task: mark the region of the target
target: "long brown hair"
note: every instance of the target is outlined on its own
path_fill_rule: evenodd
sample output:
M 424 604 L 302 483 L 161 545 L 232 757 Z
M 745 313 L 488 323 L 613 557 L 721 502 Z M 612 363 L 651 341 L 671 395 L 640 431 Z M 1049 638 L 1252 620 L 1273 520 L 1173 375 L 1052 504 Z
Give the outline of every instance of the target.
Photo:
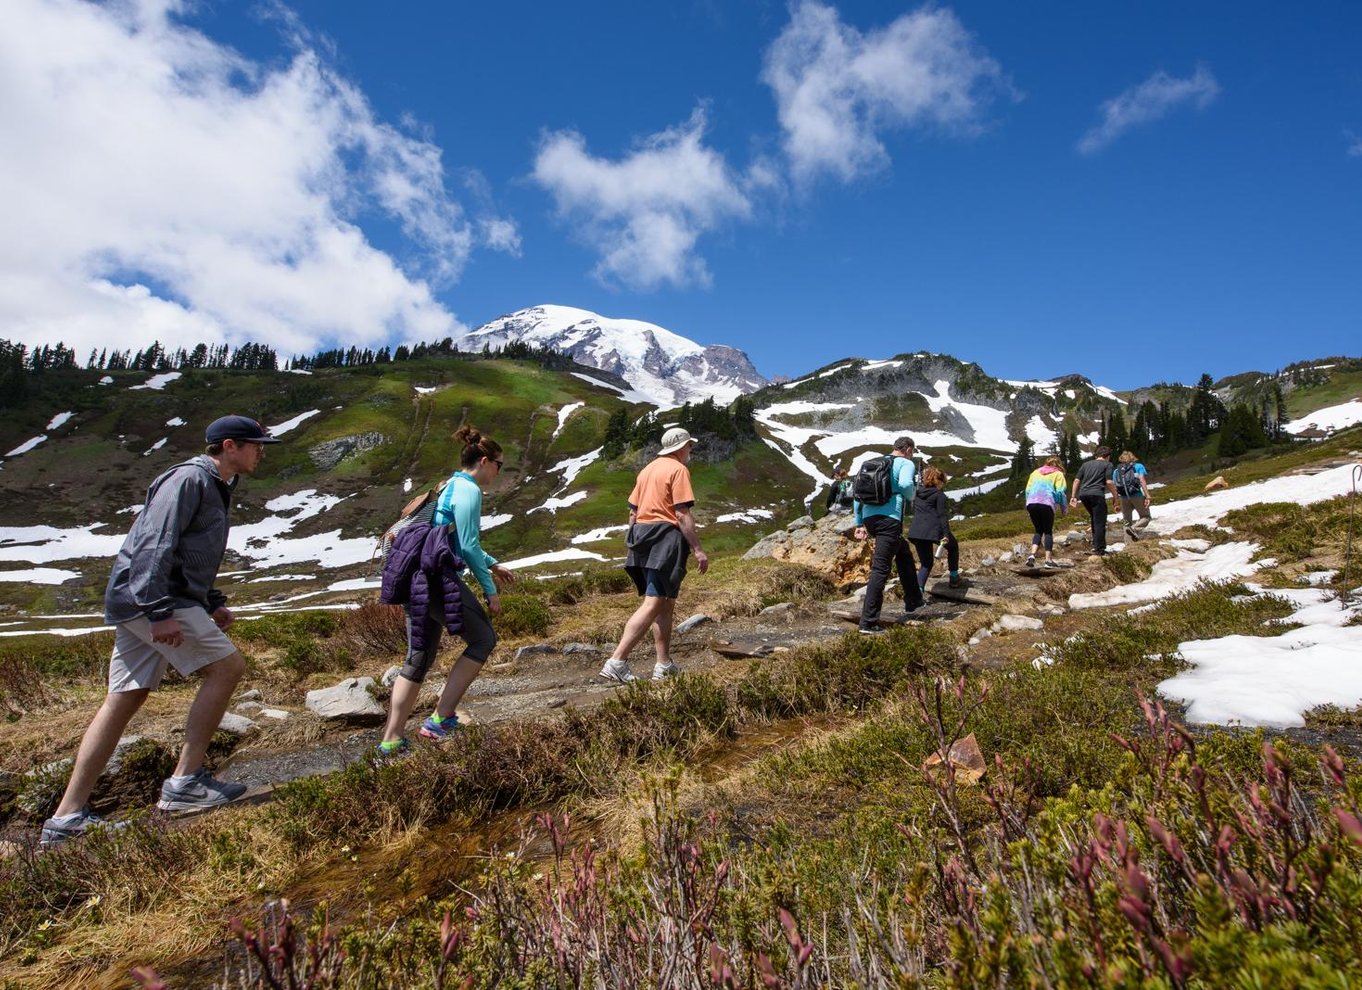
M 944 488 L 946 480 L 946 475 L 940 468 L 933 466 L 928 466 L 923 470 L 921 482 L 924 487 Z
M 475 428 L 470 425 L 463 425 L 454 433 L 453 439 L 461 445 L 460 465 L 464 468 L 474 467 L 483 457 L 499 462 L 502 458 L 502 448 L 497 442 L 483 435 Z

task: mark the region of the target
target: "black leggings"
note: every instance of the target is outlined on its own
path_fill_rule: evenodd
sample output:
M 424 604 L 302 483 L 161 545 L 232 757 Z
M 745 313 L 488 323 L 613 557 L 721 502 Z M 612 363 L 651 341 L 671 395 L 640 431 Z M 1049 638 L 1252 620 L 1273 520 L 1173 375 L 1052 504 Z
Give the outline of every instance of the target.
M 912 538 L 911 542 L 916 551 L 920 566 L 917 573 L 917 579 L 920 587 L 925 587 L 934 563 L 934 553 L 937 541 L 917 538 Z M 947 567 L 952 574 L 959 570 L 959 544 L 951 533 L 946 536 Z
M 1030 504 L 1026 507 L 1035 531 L 1031 542 L 1033 546 L 1039 547 L 1043 543 L 1045 550 L 1053 551 L 1053 529 L 1055 518 L 1055 511 L 1053 507 L 1042 504 Z
M 473 592 L 460 580 L 462 611 L 462 629 L 459 635 L 466 645 L 463 655 L 479 663 L 485 662 L 498 641 L 488 616 Z M 426 649 L 420 654 L 411 649 L 412 624 L 409 612 L 407 616 L 408 653 L 399 675 L 414 683 L 421 683 L 437 657 L 444 629 L 438 614 L 428 614 L 426 618 Z

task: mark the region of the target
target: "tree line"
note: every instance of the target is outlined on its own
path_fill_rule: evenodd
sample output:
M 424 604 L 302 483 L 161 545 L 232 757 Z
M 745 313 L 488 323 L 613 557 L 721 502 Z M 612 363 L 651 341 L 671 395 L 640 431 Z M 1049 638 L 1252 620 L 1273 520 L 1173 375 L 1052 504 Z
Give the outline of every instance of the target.
M 736 442 L 756 438 L 755 402 L 750 396 L 742 395 L 727 407 L 719 407 L 711 397 L 697 403 L 686 402 L 681 408 L 666 412 L 667 420 L 685 429 L 694 437 L 708 436 Z M 605 432 L 603 455 L 609 459 L 616 458 L 629 449 L 659 443 L 664 431 L 663 421 L 652 411 L 635 418 L 622 406 L 609 417 Z

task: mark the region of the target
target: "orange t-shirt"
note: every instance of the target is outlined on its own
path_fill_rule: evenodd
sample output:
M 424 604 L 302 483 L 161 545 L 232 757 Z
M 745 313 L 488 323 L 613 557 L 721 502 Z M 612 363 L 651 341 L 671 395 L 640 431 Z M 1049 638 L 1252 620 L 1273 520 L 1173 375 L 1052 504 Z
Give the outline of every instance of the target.
M 641 470 L 629 498 L 629 505 L 636 513 L 636 521 L 641 523 L 660 522 L 678 523 L 677 508 L 688 508 L 694 504 L 695 497 L 691 484 L 688 468 L 676 458 L 669 456 L 659 456 Z

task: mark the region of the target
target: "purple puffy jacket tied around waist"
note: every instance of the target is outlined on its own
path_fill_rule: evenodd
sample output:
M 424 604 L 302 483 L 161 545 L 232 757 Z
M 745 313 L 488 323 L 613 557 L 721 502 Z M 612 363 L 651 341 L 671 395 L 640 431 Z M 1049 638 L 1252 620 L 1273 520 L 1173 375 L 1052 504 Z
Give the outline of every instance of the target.
M 462 585 L 457 575 L 466 566 L 456 550 L 457 534 L 452 524 L 438 527 L 425 523 L 415 523 L 403 528 L 396 537 L 388 554 L 381 579 L 380 602 L 406 606 L 411 622 L 411 647 L 413 651 L 424 651 L 427 619 L 434 616 L 451 635 L 462 631 Z

